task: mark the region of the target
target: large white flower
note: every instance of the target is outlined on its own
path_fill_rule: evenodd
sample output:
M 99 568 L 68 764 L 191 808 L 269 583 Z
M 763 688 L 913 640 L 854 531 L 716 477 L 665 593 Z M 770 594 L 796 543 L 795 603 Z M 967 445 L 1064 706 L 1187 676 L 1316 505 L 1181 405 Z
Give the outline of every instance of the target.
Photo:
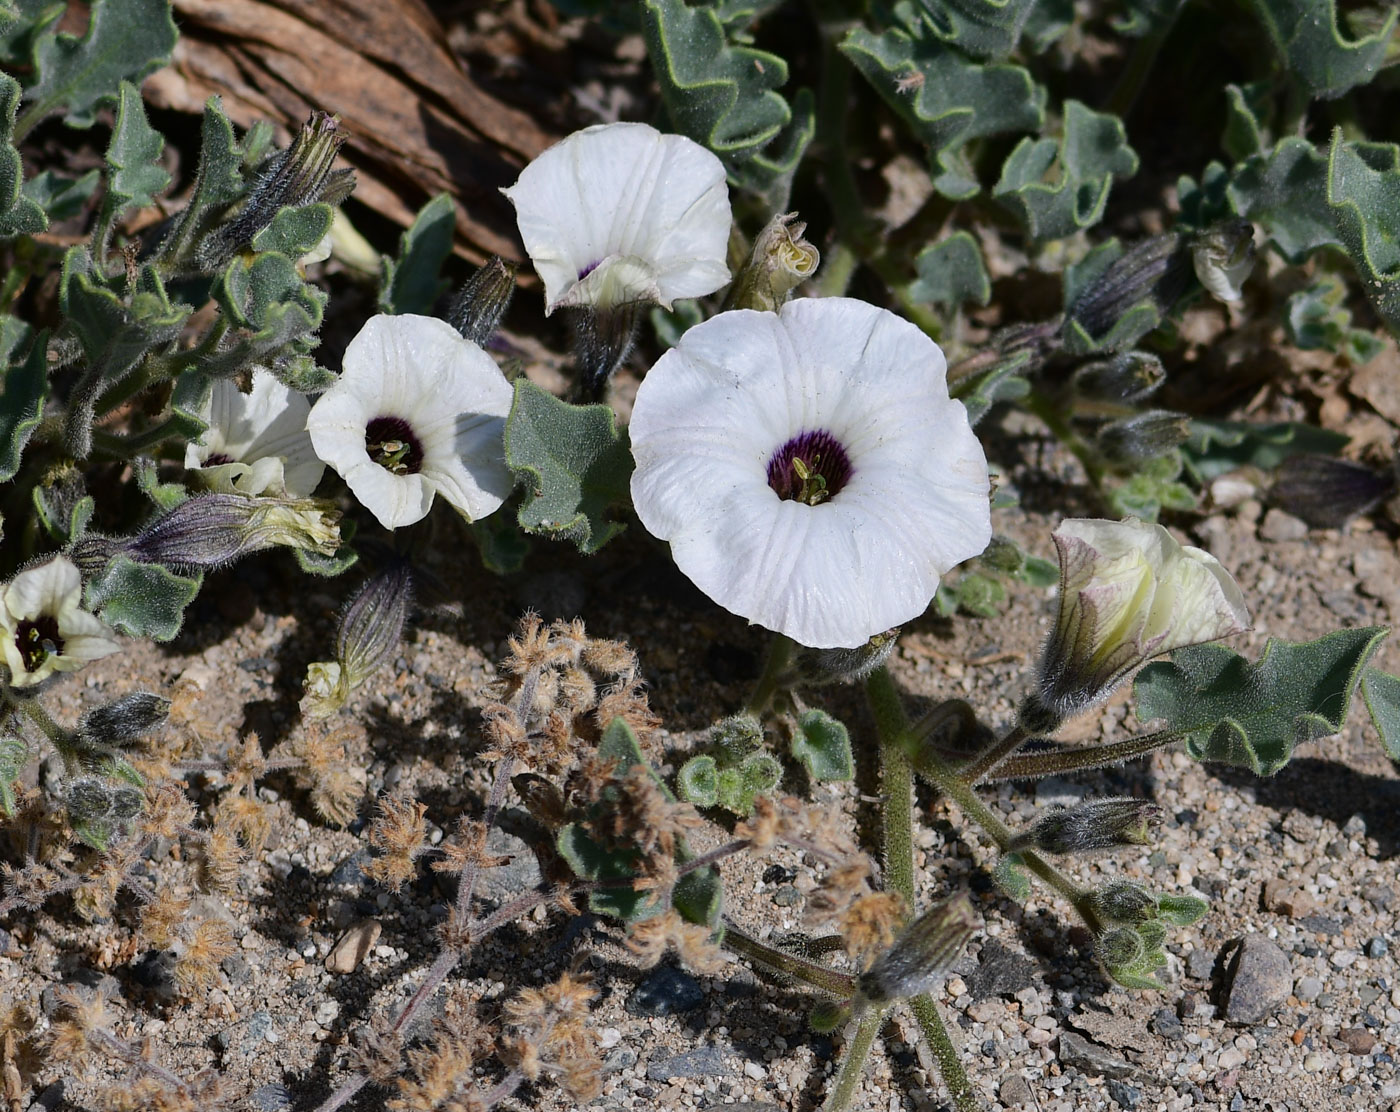
M 777 314 L 747 310 L 725 312 L 691 329 L 651 369 L 637 393 L 630 429 L 637 466 L 631 483 L 634 505 L 646 529 L 669 543 L 679 568 L 720 606 L 813 648 L 850 648 L 925 611 L 943 573 L 983 550 L 991 538 L 986 459 L 960 403 L 948 398 L 944 354 L 918 328 L 886 311 L 850 298 L 791 301 Z
M 550 147 L 524 168 L 514 186 L 502 190 L 515 206 L 523 244 L 544 283 L 548 314 L 566 305 L 607 309 L 642 301 L 654 301 L 669 309 L 673 299 L 701 297 L 725 284 L 731 278 L 725 261 L 732 220 L 723 164 L 710 151 L 684 136 L 664 134 L 643 123 L 614 123 L 587 128 Z
M 346 348 L 340 380 L 314 404 L 306 423 L 316 454 L 342 476 L 358 500 L 388 529 L 410 524 L 425 516 L 438 492 L 470 521 L 493 513 L 510 493 L 513 483 L 504 459 L 504 423 L 514 391 L 490 357 L 441 319 L 406 314 L 373 316 Z
M 77 670 L 90 661 L 120 650 L 112 630 L 101 620 L 81 607 L 82 582 L 77 567 L 68 559 L 62 556 L 18 574 L 0 593 L 0 658 L 9 671 L 8 684 L 13 687 L 35 686 L 53 674 Z
M 210 426 L 198 440 L 186 446 L 185 467 L 198 470 L 198 476 L 208 488 L 223 493 L 290 495 L 296 498 L 308 497 L 319 483 L 326 466 L 317 456 L 305 427 L 310 404 L 304 395 L 282 384 L 271 372 L 259 366 L 253 370 L 251 393 L 244 395 L 229 378 L 215 381 L 204 417 Z

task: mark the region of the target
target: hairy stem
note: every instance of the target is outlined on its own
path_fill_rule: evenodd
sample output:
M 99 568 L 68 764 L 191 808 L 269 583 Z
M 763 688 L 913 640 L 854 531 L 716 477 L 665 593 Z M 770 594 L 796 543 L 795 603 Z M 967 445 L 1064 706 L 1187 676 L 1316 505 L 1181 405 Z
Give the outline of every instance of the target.
M 931 997 L 926 993 L 910 999 L 909 1005 L 938 1064 L 940 1073 L 958 1112 L 980 1112 L 980 1106 L 963 1066 L 958 1051 Z
M 1015 754 L 1030 737 L 1028 731 L 1018 724 L 1003 737 L 957 770 L 959 778 L 969 785 L 974 786 L 984 781 L 1001 763 Z
M 780 950 L 761 942 L 735 925 L 733 921 L 726 916 L 723 946 L 772 972 L 787 976 L 848 1001 L 856 993 L 856 978 L 786 951 Z
M 1181 735 L 1173 731 L 1161 731 L 1104 745 L 1014 756 L 1001 763 L 986 779 L 993 780 L 1031 779 L 1099 768 L 1121 763 L 1165 747 L 1181 740 Z
M 856 1031 L 848 1044 L 837 1079 L 823 1106 L 823 1112 L 843 1112 L 851 1107 L 873 1044 L 884 1016 L 884 1009 L 870 1008 L 861 1015 Z
M 761 717 L 770 705 L 795 648 L 794 642 L 782 634 L 775 634 L 769 644 L 762 672 L 751 695 L 745 704 L 744 712 L 756 718 Z

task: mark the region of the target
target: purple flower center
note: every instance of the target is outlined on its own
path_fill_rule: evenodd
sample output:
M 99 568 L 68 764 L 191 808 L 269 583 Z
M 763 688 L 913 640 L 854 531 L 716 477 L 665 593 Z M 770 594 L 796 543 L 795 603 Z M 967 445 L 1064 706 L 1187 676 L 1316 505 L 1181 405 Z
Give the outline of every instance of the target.
M 578 275 L 578 280 L 581 281 L 594 271 L 601 261 L 601 259 L 588 264 L 579 270 Z
M 235 462 L 231 456 L 225 453 L 214 452 L 210 454 L 201 465 L 203 467 L 211 467 L 228 464 Z
M 38 671 L 50 656 L 60 654 L 64 646 L 64 640 L 60 635 L 57 619 L 53 615 L 44 614 L 35 619 L 22 619 L 17 626 L 15 642 L 24 663 L 26 672 L 31 673 Z
M 380 466 L 397 475 L 417 474 L 421 469 L 423 460 L 423 448 L 408 422 L 400 417 L 378 416 L 367 423 L 365 437 L 366 449 L 371 459 Z
M 800 501 L 814 506 L 835 496 L 850 480 L 853 470 L 849 457 L 840 442 L 827 430 L 805 431 L 790 439 L 777 450 L 770 459 L 767 468 L 768 485 L 783 499 Z

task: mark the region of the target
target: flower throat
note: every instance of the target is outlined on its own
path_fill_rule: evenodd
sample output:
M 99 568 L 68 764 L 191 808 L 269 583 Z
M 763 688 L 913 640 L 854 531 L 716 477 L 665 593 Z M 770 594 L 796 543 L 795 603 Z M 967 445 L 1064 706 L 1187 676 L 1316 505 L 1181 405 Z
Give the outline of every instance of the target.
M 768 484 L 783 500 L 793 500 L 814 506 L 832 498 L 846 485 L 852 475 L 852 467 L 845 449 L 832 434 L 824 430 L 804 431 L 787 441 L 770 458 L 767 469 Z

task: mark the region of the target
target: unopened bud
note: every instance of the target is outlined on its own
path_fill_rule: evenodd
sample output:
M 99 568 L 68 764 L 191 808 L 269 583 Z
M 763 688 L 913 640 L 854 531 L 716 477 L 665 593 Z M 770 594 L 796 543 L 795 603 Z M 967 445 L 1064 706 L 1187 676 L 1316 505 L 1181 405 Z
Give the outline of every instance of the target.
M 630 352 L 637 332 L 641 302 L 630 302 L 611 307 L 580 306 L 569 311 L 576 367 L 579 372 L 578 392 L 585 401 L 597 401 L 602 398 L 608 380 Z
M 1054 854 L 1078 853 L 1112 848 L 1123 845 L 1149 845 L 1151 827 L 1160 821 L 1162 810 L 1156 803 L 1127 797 L 1088 801 L 1072 807 L 1055 807 L 1041 816 L 1025 831 L 1012 838 L 1010 850 L 1037 849 Z
M 165 722 L 171 705 L 169 700 L 149 692 L 135 692 L 94 708 L 83 715 L 78 728 L 79 736 L 86 745 L 120 748 L 133 743 Z
M 1095 947 L 1096 955 L 1105 968 L 1112 970 L 1119 969 L 1132 965 L 1145 956 L 1146 948 L 1137 931 L 1130 927 L 1117 927 L 1105 932 L 1099 936 Z
M 1223 301 L 1236 301 L 1242 299 L 1242 287 L 1253 269 L 1255 254 L 1253 226 L 1247 220 L 1233 217 L 1218 221 L 1194 235 L 1191 242 L 1193 268 L 1199 281 L 1212 295 Z
M 332 172 L 331 167 L 340 148 L 349 137 L 334 116 L 315 110 L 301 128 L 290 146 L 275 157 L 249 193 L 239 213 L 233 220 L 210 233 L 199 249 L 200 262 L 211 269 L 228 260 L 234 252 L 252 242 L 258 232 L 269 226 L 279 211 L 287 207 L 298 207 L 320 202 L 337 205 L 348 197 L 354 186 L 353 171 Z
M 99 850 L 104 850 L 112 836 L 127 834 L 132 822 L 144 809 L 144 795 L 140 790 L 129 784 L 117 783 L 98 777 L 86 777 L 71 781 L 65 794 L 64 803 L 70 825 L 81 840 Z
M 710 740 L 723 755 L 723 764 L 737 764 L 763 747 L 764 735 L 762 726 L 758 719 L 751 715 L 741 713 L 724 719 L 712 726 L 710 733 Z
M 807 225 L 797 220 L 797 213 L 775 215 L 755 240 L 749 259 L 734 280 L 724 304 L 725 309 L 748 309 L 775 312 L 787 301 L 795 288 L 814 274 L 820 262 L 820 254 L 812 244 L 802 238 Z
M 516 267 L 493 254 L 465 283 L 455 297 L 447 316 L 448 322 L 468 340 L 484 349 L 497 331 L 515 292 Z
M 165 565 L 183 571 L 223 566 L 256 551 L 280 545 L 332 556 L 340 546 L 339 511 L 323 500 L 222 494 L 192 496 L 117 548 L 134 560 Z
M 1113 263 L 1078 295 L 1066 314 L 1066 327 L 1076 323 L 1094 342 L 1105 340 L 1118 322 L 1138 305 L 1151 305 L 1159 318 L 1165 315 L 1190 286 L 1191 276 L 1190 252 L 1178 235 L 1168 234 L 1150 238 L 1136 245 Z M 1156 323 L 1148 320 L 1141 329 L 1116 341 L 1120 347 L 1129 346 Z
M 907 927 L 889 949 L 885 951 L 859 979 L 859 992 L 865 1001 L 876 1004 L 915 996 L 927 990 L 956 958 L 980 924 L 967 893 L 963 891 L 932 907 Z
M 1185 415 L 1164 410 L 1152 410 L 1108 424 L 1098 432 L 1094 442 L 1100 454 L 1111 465 L 1130 468 L 1167 454 L 1187 440 L 1191 433 L 1190 419 Z
M 1092 901 L 1094 909 L 1102 919 L 1112 923 L 1134 925 L 1148 921 L 1156 916 L 1157 906 L 1155 898 L 1140 886 L 1127 881 L 1113 881 L 1092 894 Z
M 303 711 L 310 717 L 325 717 L 342 708 L 352 691 L 365 682 L 388 658 L 399 644 L 412 601 L 412 573 L 408 562 L 399 560 L 364 582 L 342 611 L 336 637 L 336 661 L 311 663 L 304 685 Z
M 1318 455 L 1291 456 L 1281 464 L 1268 494 L 1268 502 L 1300 518 L 1314 528 L 1339 528 L 1355 515 L 1368 511 L 1390 496 L 1397 486 L 1394 472 L 1378 473 L 1365 465 L 1334 457 Z
M 814 687 L 838 683 L 862 682 L 886 662 L 896 646 L 900 631 L 899 627 L 872 636 L 864 645 L 851 649 L 821 649 L 799 648 L 790 666 L 790 675 L 784 678 L 793 686 Z
M 1152 354 L 1132 349 L 1109 358 L 1090 362 L 1076 370 L 1072 378 L 1072 387 L 1079 397 L 1093 400 L 1129 404 L 1136 403 L 1154 392 L 1165 382 L 1166 374 L 1160 359 Z

